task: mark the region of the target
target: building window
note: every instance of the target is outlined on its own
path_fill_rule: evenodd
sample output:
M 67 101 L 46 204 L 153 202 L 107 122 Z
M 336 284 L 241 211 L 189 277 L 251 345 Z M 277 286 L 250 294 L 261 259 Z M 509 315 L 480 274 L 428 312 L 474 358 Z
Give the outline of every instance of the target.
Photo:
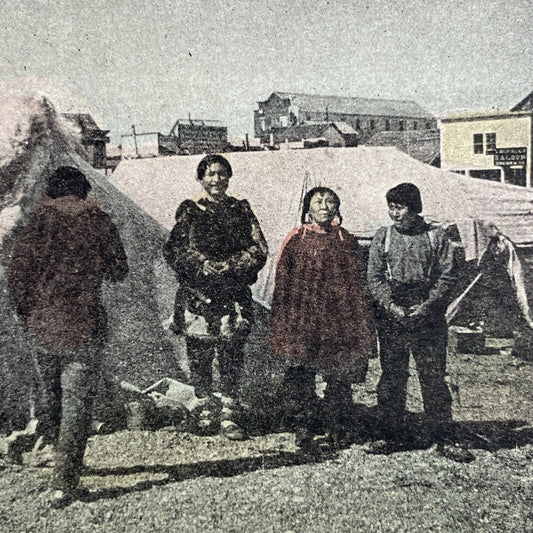
M 309 121 L 310 119 L 311 121 L 311 117 L 310 113 L 306 113 L 305 118 L 305 119 Z
M 431 122 L 426 122 L 426 129 L 431 129 Z
M 487 133 L 485 136 L 486 154 L 494 154 L 496 150 L 496 133 Z
M 359 117 L 357 120 L 356 118 L 355 128 L 358 130 L 362 129 L 361 128 L 361 123 Z
M 413 128 L 411 129 L 416 130 L 418 129 L 418 125 L 417 121 L 413 121 Z
M 375 129 L 375 122 L 372 118 L 369 123 L 370 127 L 371 130 Z
M 390 130 L 390 120 L 386 119 L 385 122 L 385 130 L 388 131 Z
M 482 154 L 483 152 L 483 134 L 473 134 L 473 150 L 474 154 Z
M 400 120 L 399 123 L 399 131 L 404 131 L 405 127 L 405 122 L 402 120 Z

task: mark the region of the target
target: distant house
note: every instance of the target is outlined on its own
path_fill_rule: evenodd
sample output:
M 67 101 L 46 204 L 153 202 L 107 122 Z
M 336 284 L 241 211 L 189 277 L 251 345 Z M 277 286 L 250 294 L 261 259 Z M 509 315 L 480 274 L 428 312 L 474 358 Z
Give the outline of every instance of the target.
M 323 137 L 327 140 L 329 146 L 346 147 L 353 147 L 358 145 L 358 135 L 357 131 L 345 122 L 333 122 L 324 129 L 321 135 Z
M 169 135 L 159 134 L 159 155 L 193 154 L 219 152 L 228 150 L 228 142 L 227 127 L 221 126 L 214 121 L 178 119 L 172 128 Z
M 65 113 L 61 115 L 68 121 L 80 129 L 81 135 L 81 141 L 86 150 L 88 156 L 87 160 L 94 168 L 101 169 L 105 169 L 107 165 L 106 150 L 106 145 L 110 140 L 108 136 L 110 130 L 104 130 L 100 129 L 90 114 L 84 113 Z
M 296 127 L 321 124 L 327 126 L 332 123 L 343 123 L 355 130 L 358 135 L 358 144 L 364 144 L 378 131 L 403 131 L 436 129 L 437 125 L 436 118 L 423 109 L 415 101 L 334 96 L 313 95 L 297 93 L 274 92 L 264 101 L 258 102 L 258 108 L 254 113 L 254 134 L 264 143 L 277 144 L 285 140 L 287 132 Z
M 531 157 L 533 146 L 533 93 L 531 93 L 509 111 L 493 111 L 477 113 L 467 113 L 442 119 L 441 124 L 441 154 L 442 168 L 472 177 L 533 188 L 533 175 Z

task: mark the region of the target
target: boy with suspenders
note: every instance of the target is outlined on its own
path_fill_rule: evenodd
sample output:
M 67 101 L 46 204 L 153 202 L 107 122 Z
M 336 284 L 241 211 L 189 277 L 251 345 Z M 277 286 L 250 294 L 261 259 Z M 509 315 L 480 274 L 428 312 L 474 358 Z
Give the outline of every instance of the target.
M 406 427 L 404 422 L 410 352 L 415 361 L 423 398 L 424 408 L 432 438 L 438 443 L 437 450 L 449 458 L 460 461 L 471 461 L 474 456 L 454 442 L 450 392 L 445 381 L 446 367 L 447 329 L 445 314 L 451 291 L 457 281 L 452 246 L 443 228 L 429 225 L 421 216 L 422 204 L 419 188 L 410 183 L 402 183 L 387 192 L 386 197 L 393 226 L 379 228 L 370 247 L 368 267 L 368 281 L 370 290 L 378 305 L 378 328 L 380 347 L 380 360 L 382 372 L 377 389 L 379 417 L 385 439 L 372 443 L 368 451 L 372 453 L 391 453 L 405 445 Z

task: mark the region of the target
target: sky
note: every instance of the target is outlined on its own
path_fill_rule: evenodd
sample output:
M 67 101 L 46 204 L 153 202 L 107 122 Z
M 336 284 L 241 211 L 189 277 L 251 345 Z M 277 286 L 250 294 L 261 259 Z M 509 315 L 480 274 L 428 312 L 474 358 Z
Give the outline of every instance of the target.
M 167 134 L 177 119 L 189 117 L 220 120 L 232 136 L 253 135 L 253 110 L 274 91 L 413 100 L 438 117 L 461 110 L 509 109 L 533 90 L 533 14 L 531 0 L 374 0 L 370 1 L 350 0 L 171 0 L 4 0 L 0 12 L 0 81 L 21 78 L 46 90 L 61 87 L 81 109 L 85 105 L 116 142 L 135 125 L 137 131 L 159 131 Z

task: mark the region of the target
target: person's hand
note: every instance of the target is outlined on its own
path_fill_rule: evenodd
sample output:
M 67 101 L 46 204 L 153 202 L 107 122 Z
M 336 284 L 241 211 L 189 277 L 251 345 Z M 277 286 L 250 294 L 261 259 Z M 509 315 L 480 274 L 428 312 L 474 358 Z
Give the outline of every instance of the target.
M 401 306 L 395 303 L 391 303 L 389 307 L 389 310 L 393 317 L 397 319 L 402 319 L 406 317 L 406 310 Z
M 218 271 L 212 261 L 206 260 L 203 264 L 202 268 L 202 272 L 204 276 L 217 275 Z
M 229 265 L 225 262 L 219 262 L 206 260 L 203 265 L 202 271 L 205 276 L 214 275 L 221 275 L 229 270 Z
M 410 318 L 420 318 L 426 315 L 426 308 L 423 303 L 411 306 L 408 310 L 407 315 Z
M 224 261 L 219 261 L 221 262 L 216 262 L 214 265 L 214 267 L 219 275 L 222 274 L 223 274 L 229 271 L 229 267 L 228 263 Z

